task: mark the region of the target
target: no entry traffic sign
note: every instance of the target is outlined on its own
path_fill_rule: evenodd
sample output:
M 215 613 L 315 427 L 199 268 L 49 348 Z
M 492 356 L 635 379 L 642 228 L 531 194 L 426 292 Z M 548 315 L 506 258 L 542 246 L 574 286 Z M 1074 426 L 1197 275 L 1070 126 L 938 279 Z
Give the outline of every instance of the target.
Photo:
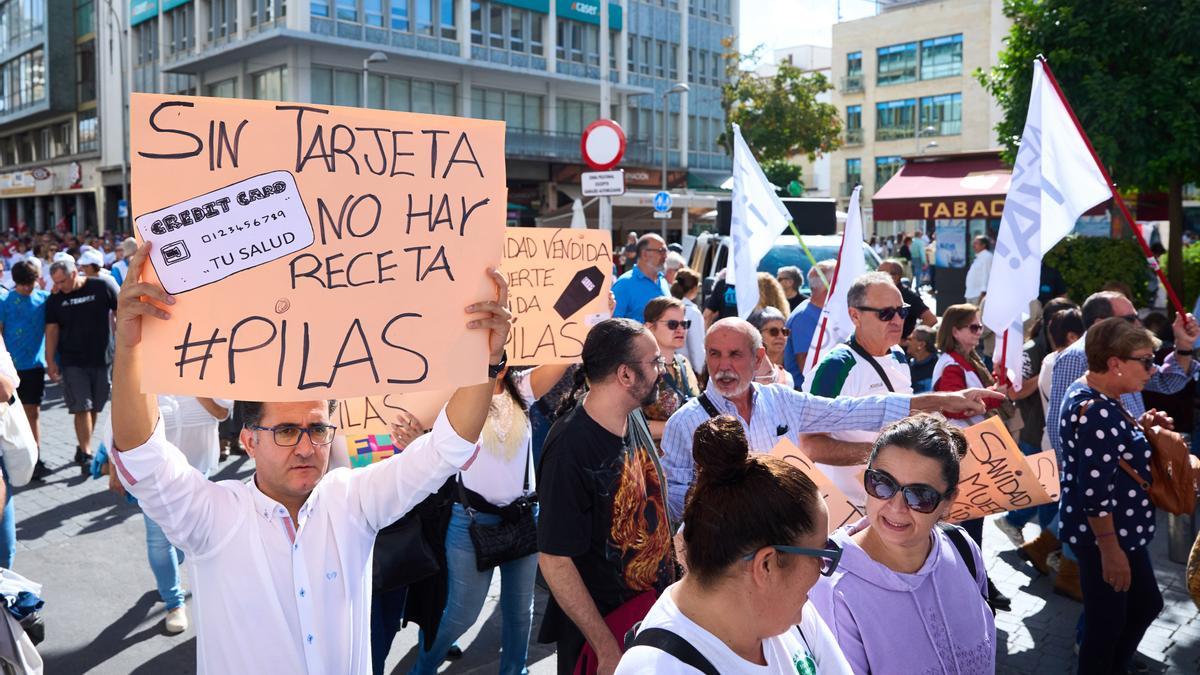
M 622 158 L 626 148 L 626 137 L 620 126 L 614 121 L 607 119 L 600 119 L 593 122 L 584 130 L 581 141 L 581 153 L 586 164 L 595 171 L 606 171 L 616 166 Z

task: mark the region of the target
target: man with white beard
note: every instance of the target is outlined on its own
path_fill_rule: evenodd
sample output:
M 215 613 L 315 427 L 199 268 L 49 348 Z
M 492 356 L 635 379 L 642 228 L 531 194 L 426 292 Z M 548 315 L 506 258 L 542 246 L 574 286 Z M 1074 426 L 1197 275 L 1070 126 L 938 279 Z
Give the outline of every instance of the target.
M 662 461 L 668 484 L 668 511 L 673 523 L 680 523 L 687 491 L 694 479 L 692 440 L 696 428 L 708 418 L 724 414 L 735 416 L 743 426 L 752 452 L 769 453 L 784 437 L 797 446 L 800 433 L 829 432 L 840 430 L 879 430 L 888 423 L 917 412 L 944 412 L 983 411 L 983 399 L 1002 398 L 1002 394 L 983 389 L 968 389 L 957 393 L 897 394 L 840 399 L 823 399 L 779 385 L 761 385 L 753 382 L 757 364 L 767 356 L 759 332 L 746 321 L 736 318 L 727 318 L 713 323 L 705 338 L 706 364 L 710 379 L 706 391 L 685 404 L 671 416 L 666 425 L 661 443 Z

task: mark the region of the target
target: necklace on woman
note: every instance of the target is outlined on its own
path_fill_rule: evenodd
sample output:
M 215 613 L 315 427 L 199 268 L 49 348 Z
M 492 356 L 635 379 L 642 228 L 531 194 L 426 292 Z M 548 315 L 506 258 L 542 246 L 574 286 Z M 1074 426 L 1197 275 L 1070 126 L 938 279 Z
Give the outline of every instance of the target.
M 492 396 L 486 423 L 482 432 L 482 447 L 489 453 L 506 461 L 511 460 L 526 443 L 525 429 L 527 424 L 527 416 L 524 410 L 519 408 L 511 395 L 505 392 Z

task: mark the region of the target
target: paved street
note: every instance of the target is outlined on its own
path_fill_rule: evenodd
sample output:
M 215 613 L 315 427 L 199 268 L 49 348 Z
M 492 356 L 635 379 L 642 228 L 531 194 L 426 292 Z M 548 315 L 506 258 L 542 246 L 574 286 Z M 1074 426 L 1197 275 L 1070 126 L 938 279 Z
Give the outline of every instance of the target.
M 14 568 L 19 572 L 44 584 L 46 640 L 40 647 L 49 673 L 194 673 L 195 644 L 193 631 L 170 637 L 162 629 L 163 612 L 145 556 L 144 530 L 139 511 L 106 491 L 104 481 L 84 480 L 70 461 L 74 446 L 73 429 L 56 387 L 51 387 L 42 419 L 43 445 L 49 466 L 60 467 L 46 482 L 20 490 L 15 495 L 19 546 Z M 1018 558 L 1005 537 L 989 523 L 985 531 L 989 569 L 998 586 L 1014 599 L 1014 611 L 998 616 L 999 640 L 1006 647 L 999 659 L 1001 673 L 1069 673 L 1073 633 L 1080 605 L 1051 594 L 1051 583 Z M 1153 672 L 1200 673 L 1200 617 L 1184 591 L 1183 566 L 1166 560 L 1166 523 L 1163 517 L 1155 543 L 1156 568 L 1168 605 L 1140 646 Z M 495 672 L 499 642 L 499 617 L 495 614 L 498 585 L 494 585 L 481 619 L 459 643 L 466 653 L 462 661 L 445 668 L 444 672 Z M 411 626 L 399 635 L 388 664 L 389 672 L 404 673 L 413 661 L 417 630 Z M 555 658 L 543 645 L 533 645 L 530 656 L 531 673 L 553 674 Z M 247 458 L 236 456 L 222 466 L 218 478 L 245 477 L 253 468 Z M 535 629 L 546 598 L 539 595 Z

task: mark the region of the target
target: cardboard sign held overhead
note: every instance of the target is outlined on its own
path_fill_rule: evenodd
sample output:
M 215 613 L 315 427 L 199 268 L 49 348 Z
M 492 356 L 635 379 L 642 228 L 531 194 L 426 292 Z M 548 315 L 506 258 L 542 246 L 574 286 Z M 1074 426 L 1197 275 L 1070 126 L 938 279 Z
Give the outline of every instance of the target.
M 503 122 L 326 106 L 215 98 L 134 94 L 131 107 L 133 213 L 138 236 L 153 243 L 148 279 L 159 279 L 176 298 L 170 321 L 147 320 L 142 339 L 144 391 L 269 401 L 341 398 L 406 391 L 446 389 L 485 381 L 487 356 L 484 331 L 466 331 L 466 305 L 496 296 L 485 269 L 500 265 L 506 202 Z
M 339 433 L 348 437 L 360 435 L 389 434 L 397 412 L 403 410 L 417 417 L 425 429 L 431 429 L 441 409 L 453 394 L 454 390 L 435 390 L 397 394 L 379 395 L 340 400 L 335 420 Z
M 599 230 L 507 228 L 505 232 L 504 255 L 501 269 L 509 283 L 510 308 L 515 318 L 507 346 L 508 364 L 526 366 L 580 362 L 584 339 L 592 326 L 610 317 L 609 297 L 612 281 L 611 233 Z
M 785 438 L 773 448 L 771 455 L 780 458 L 801 469 L 816 485 L 820 494 L 824 497 L 829 513 L 829 531 L 831 532 L 846 525 L 855 523 L 865 515 L 865 511 L 857 509 L 844 493 L 839 489 L 818 469 L 814 465 L 811 459 L 794 444 Z
M 985 516 L 1049 503 L 1054 500 L 1040 482 L 1038 476 L 998 417 L 992 417 L 963 430 L 968 440 L 968 453 L 960 463 L 960 476 L 957 493 L 947 519 L 954 523 Z

